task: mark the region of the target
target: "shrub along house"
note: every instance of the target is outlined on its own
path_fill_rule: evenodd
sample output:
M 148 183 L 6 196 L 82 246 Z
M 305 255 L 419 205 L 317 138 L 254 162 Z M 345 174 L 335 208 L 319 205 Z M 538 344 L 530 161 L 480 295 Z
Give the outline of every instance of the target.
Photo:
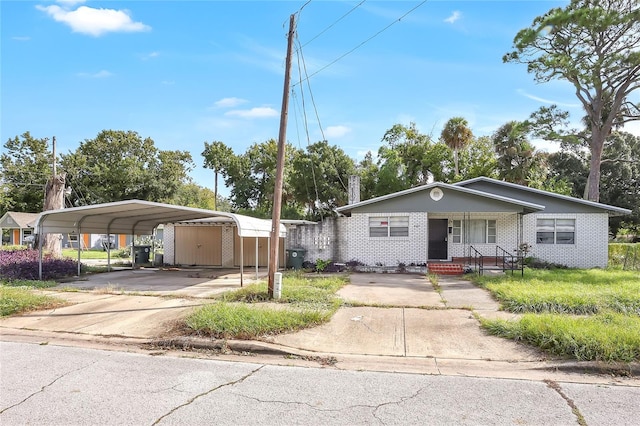
M 314 256 L 341 262 L 357 262 L 361 264 L 390 266 L 446 262 L 467 263 L 467 258 L 477 255 L 492 257 L 517 254 L 523 246 L 527 246 L 529 255 L 545 261 L 579 268 L 606 267 L 608 259 L 608 216 L 630 214 L 630 210 L 553 193 L 484 177 L 479 177 L 454 184 L 434 183 L 360 202 L 353 202 L 336 210 L 343 216 L 305 229 L 297 229 L 291 233 L 289 245 L 297 245 L 308 251 L 307 260 L 315 261 Z M 324 250 L 318 250 L 316 241 L 323 241 Z M 332 241 L 329 248 L 325 242 Z

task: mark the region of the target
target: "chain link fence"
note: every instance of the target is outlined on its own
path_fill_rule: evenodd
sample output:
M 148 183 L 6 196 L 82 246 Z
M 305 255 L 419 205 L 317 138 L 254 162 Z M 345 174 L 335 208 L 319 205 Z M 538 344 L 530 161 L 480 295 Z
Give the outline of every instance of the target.
M 609 246 L 609 267 L 619 268 L 625 270 L 629 270 L 640 271 L 640 244 L 624 243 L 611 243 Z

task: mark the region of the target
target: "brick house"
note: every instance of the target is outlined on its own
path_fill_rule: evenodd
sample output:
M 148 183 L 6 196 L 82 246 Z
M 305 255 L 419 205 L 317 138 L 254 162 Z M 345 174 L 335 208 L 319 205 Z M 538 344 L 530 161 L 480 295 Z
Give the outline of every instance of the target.
M 395 266 L 401 264 L 424 264 L 430 261 L 450 261 L 467 258 L 477 252 L 485 256 L 497 256 L 506 253 L 516 254 L 523 245 L 530 246 L 529 255 L 542 260 L 579 268 L 606 267 L 608 260 L 608 216 L 631 214 L 630 210 L 567 196 L 488 178 L 481 177 L 452 184 L 434 183 L 359 202 L 353 202 L 337 209 L 341 217 L 327 219 L 315 225 L 298 226 L 288 232 L 287 247 L 299 247 L 307 250 L 306 260 L 329 259 L 339 262 L 357 261 L 366 265 Z

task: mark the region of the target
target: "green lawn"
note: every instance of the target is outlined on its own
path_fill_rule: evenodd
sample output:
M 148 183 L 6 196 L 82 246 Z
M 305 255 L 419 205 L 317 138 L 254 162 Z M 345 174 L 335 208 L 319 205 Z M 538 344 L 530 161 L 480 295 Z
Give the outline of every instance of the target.
M 3 317 L 18 313 L 40 309 L 47 309 L 62 306 L 67 303 L 63 300 L 53 297 L 35 294 L 31 287 L 16 287 L 0 285 L 0 317 Z
M 347 283 L 348 278 L 344 276 L 318 277 L 305 275 L 298 273 L 288 273 L 283 276 L 282 298 L 268 304 L 263 302 L 268 302 L 267 283 L 254 284 L 239 290 L 224 294 L 216 303 L 199 308 L 186 319 L 186 325 L 197 333 L 219 338 L 253 339 L 268 335 L 298 330 L 328 322 L 340 305 L 340 300 L 334 293 Z
M 531 270 L 527 269 L 524 276 L 476 277 L 475 282 L 488 289 L 501 303 L 505 310 L 524 314 L 521 319 L 513 321 L 481 319 L 483 326 L 493 334 L 529 343 L 555 355 L 562 355 L 581 360 L 620 361 L 640 361 L 640 272 L 595 269 L 589 270 Z
M 491 291 L 502 304 L 504 310 L 515 312 L 545 312 L 579 314 L 592 314 L 609 310 L 624 313 L 634 313 L 640 316 L 640 272 L 603 269 L 582 270 L 570 269 L 543 270 L 527 269 L 524 277 L 507 275 L 499 277 L 480 276 L 475 278 L 476 282 Z
M 84 259 L 102 259 L 107 260 L 108 256 L 107 251 L 96 249 L 89 250 L 81 250 L 80 253 L 81 260 Z M 124 257 L 130 257 L 129 251 L 127 248 L 122 250 L 111 250 L 111 259 L 114 259 Z M 78 249 L 63 249 L 62 252 L 63 257 L 74 259 L 77 259 L 78 253 Z

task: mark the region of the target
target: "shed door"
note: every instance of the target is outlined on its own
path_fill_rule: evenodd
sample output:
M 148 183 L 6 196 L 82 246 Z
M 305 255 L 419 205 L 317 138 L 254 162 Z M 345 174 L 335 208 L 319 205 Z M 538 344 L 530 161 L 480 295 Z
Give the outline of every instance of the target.
M 428 224 L 428 260 L 446 260 L 448 257 L 448 244 L 447 240 L 448 234 L 448 219 L 429 219 Z
M 243 252 L 244 266 L 248 267 L 256 265 L 256 237 L 245 237 L 243 243 Z M 258 267 L 268 267 L 269 245 L 269 238 L 258 238 Z M 240 252 L 240 237 L 235 232 L 234 249 L 234 266 L 240 266 L 241 259 Z M 280 238 L 279 255 L 279 266 L 284 268 L 284 260 L 286 254 L 284 250 L 284 239 Z
M 222 266 L 222 228 L 218 226 L 211 227 L 207 226 L 177 226 L 175 229 L 175 264 L 187 265 Z

